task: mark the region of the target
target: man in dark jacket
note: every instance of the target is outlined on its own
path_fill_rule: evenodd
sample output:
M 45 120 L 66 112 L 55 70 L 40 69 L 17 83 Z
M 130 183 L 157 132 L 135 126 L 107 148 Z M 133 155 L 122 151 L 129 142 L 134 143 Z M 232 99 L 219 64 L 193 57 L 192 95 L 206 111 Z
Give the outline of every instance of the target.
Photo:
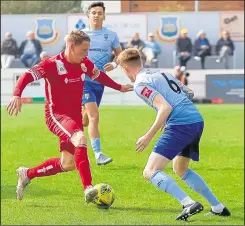
M 228 32 L 229 31 L 224 31 L 221 33 L 221 37 L 218 41 L 216 45 L 216 54 L 220 57 L 215 61 L 218 63 L 220 63 L 223 59 L 225 63 L 227 63 L 228 57 L 229 55 L 233 55 L 234 49 L 235 49 L 234 46 L 233 41 L 232 41 Z
M 182 30 L 181 28 L 180 36 L 177 40 L 176 44 L 177 54 L 178 52 L 178 57 L 180 62 L 180 66 L 184 68 L 185 70 L 187 62 L 190 60 L 192 51 L 192 43 L 190 38 L 188 36 L 187 38 L 188 30 L 184 28 Z
M 39 40 L 35 39 L 35 37 L 34 32 L 30 31 L 28 31 L 27 34 L 27 39 L 21 43 L 20 50 L 20 59 L 27 68 L 34 66 L 37 62 L 40 62 L 40 54 L 42 51 L 42 47 Z M 28 61 L 29 59 L 29 63 Z
M 145 65 L 146 57 L 142 50 L 144 49 L 145 45 L 144 41 L 141 40 L 138 32 L 137 31 L 134 35 L 132 40 L 128 42 L 127 47 L 128 48 L 137 48 L 139 51 L 142 59 L 143 61 L 143 65 L 144 63 Z
M 9 32 L 8 31 L 5 35 L 5 39 L 2 41 L 1 46 L 1 64 L 2 68 L 9 68 L 13 60 L 17 57 L 19 52 L 18 47 L 16 41 L 12 38 L 12 34 Z
M 205 36 L 206 36 L 205 32 L 202 30 L 200 30 L 197 35 L 197 39 L 195 40 L 194 47 L 194 59 L 200 61 L 201 59 L 201 63 L 202 69 L 205 69 L 205 65 L 204 67 L 205 61 L 205 57 L 211 55 L 211 48 L 210 44 L 208 40 Z

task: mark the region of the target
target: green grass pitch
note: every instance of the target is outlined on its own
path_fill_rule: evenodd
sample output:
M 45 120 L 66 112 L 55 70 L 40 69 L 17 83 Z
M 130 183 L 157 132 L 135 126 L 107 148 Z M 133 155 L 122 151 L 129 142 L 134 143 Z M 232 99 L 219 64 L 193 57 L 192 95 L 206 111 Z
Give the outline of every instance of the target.
M 173 173 L 170 162 L 166 170 L 169 175 L 173 176 L 184 190 L 194 199 L 203 203 L 204 207 L 203 212 L 190 218 L 188 222 L 178 222 L 174 220 L 181 210 L 180 204 L 167 194 L 154 187 L 142 177 L 142 172 L 155 141 L 160 135 L 160 131 L 146 150 L 142 153 L 136 153 L 134 149 L 136 140 L 145 133 L 155 118 L 155 113 L 149 108 L 144 106 L 134 107 L 127 106 L 119 107 L 108 107 L 102 106 L 100 110 L 101 115 L 100 124 L 102 147 L 104 153 L 113 158 L 114 162 L 107 166 L 97 166 L 89 144 L 89 152 L 94 184 L 103 182 L 109 184 L 114 188 L 116 199 L 112 207 L 108 210 L 98 209 L 92 204 L 85 203 L 80 180 L 77 172 L 65 173 L 50 177 L 34 179 L 27 189 L 23 201 L 16 200 L 15 189 L 17 179 L 16 170 L 19 166 L 32 167 L 51 157 L 59 157 L 58 146 L 58 139 L 47 130 L 44 120 L 44 107 L 41 103 L 36 105 L 25 105 L 18 117 L 8 117 L 5 107 L 1 108 L 2 139 L 1 144 L 1 224 L 12 225 L 34 225 L 49 224 L 54 225 L 103 224 L 107 225 L 114 224 L 136 224 L 140 225 L 157 224 L 211 225 L 215 224 L 224 225 L 244 225 L 244 121 L 243 117 L 244 111 L 244 105 L 197 105 L 205 120 L 205 128 L 201 143 L 200 163 L 191 163 L 190 167 L 203 176 L 217 197 L 231 210 L 232 214 L 231 218 L 209 217 L 203 215 L 211 209 L 207 202 L 188 187 Z

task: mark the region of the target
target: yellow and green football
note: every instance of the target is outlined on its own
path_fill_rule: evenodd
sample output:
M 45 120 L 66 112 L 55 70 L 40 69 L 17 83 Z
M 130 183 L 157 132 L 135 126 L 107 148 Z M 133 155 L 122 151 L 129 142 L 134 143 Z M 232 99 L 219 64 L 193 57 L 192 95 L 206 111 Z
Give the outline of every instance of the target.
M 106 209 L 110 207 L 113 203 L 115 199 L 115 196 L 114 191 L 110 185 L 102 183 L 96 185 L 95 184 L 95 188 L 99 189 L 98 190 L 98 194 L 93 203 L 97 205 L 97 207 Z

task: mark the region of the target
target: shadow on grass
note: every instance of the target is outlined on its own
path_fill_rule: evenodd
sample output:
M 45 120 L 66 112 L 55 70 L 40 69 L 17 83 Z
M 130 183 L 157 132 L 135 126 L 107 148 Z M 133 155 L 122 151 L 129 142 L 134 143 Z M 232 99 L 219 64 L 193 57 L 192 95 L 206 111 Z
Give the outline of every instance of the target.
M 59 194 L 59 191 L 54 191 L 46 189 L 44 189 L 36 186 L 33 189 L 28 187 L 25 192 L 26 192 L 29 197 L 31 196 L 37 197 L 41 197 L 55 195 Z M 1 185 L 1 199 L 16 199 L 16 185 Z
M 210 224 L 208 223 L 206 224 L 210 225 L 214 223 L 215 222 L 222 224 L 225 223 L 230 223 L 230 222 L 235 220 L 240 221 L 241 221 L 242 224 L 244 221 L 244 217 L 238 216 L 225 217 L 215 216 L 203 216 L 202 220 L 200 221 L 205 222 L 210 222 Z M 187 221 L 192 222 L 193 222 L 197 220 L 191 219 Z
M 114 171 L 114 170 L 118 171 L 122 171 L 135 170 L 142 170 L 142 167 L 132 166 L 119 166 L 115 167 L 108 167 L 107 170 L 109 170 L 110 172 L 110 170 Z
M 216 170 L 221 171 L 244 171 L 244 168 L 237 168 L 229 167 L 226 167 L 222 168 L 208 168 L 208 171 L 218 171 Z M 192 169 L 198 171 L 196 172 L 201 171 L 206 171 L 207 169 L 202 167 L 198 168 L 200 167 L 192 167 Z
M 172 213 L 176 213 L 176 214 L 180 213 L 180 210 L 177 208 L 165 209 L 167 208 L 161 209 L 156 209 L 144 207 L 125 207 L 127 208 L 121 207 L 111 207 L 109 210 L 127 211 L 141 212 L 145 212 L 152 213 L 150 212 L 161 213 L 168 212 Z

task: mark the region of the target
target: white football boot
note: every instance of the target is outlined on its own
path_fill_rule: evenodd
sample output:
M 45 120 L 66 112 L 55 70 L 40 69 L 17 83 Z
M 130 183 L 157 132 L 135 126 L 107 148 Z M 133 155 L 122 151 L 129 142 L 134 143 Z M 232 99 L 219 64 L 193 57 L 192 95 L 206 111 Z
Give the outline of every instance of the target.
M 30 182 L 30 180 L 27 176 L 27 172 L 28 168 L 23 167 L 19 167 L 17 170 L 18 180 L 16 192 L 18 201 L 19 200 L 22 200 L 24 195 L 24 191 L 26 187 Z
M 84 192 L 85 197 L 85 201 L 88 203 L 93 202 L 98 194 L 98 189 L 94 188 L 96 187 L 90 186 L 89 187 L 88 186 Z
M 112 158 L 107 157 L 101 153 L 102 154 L 98 154 L 100 155 L 96 158 L 96 164 L 99 165 L 104 165 L 108 164 L 113 161 Z

